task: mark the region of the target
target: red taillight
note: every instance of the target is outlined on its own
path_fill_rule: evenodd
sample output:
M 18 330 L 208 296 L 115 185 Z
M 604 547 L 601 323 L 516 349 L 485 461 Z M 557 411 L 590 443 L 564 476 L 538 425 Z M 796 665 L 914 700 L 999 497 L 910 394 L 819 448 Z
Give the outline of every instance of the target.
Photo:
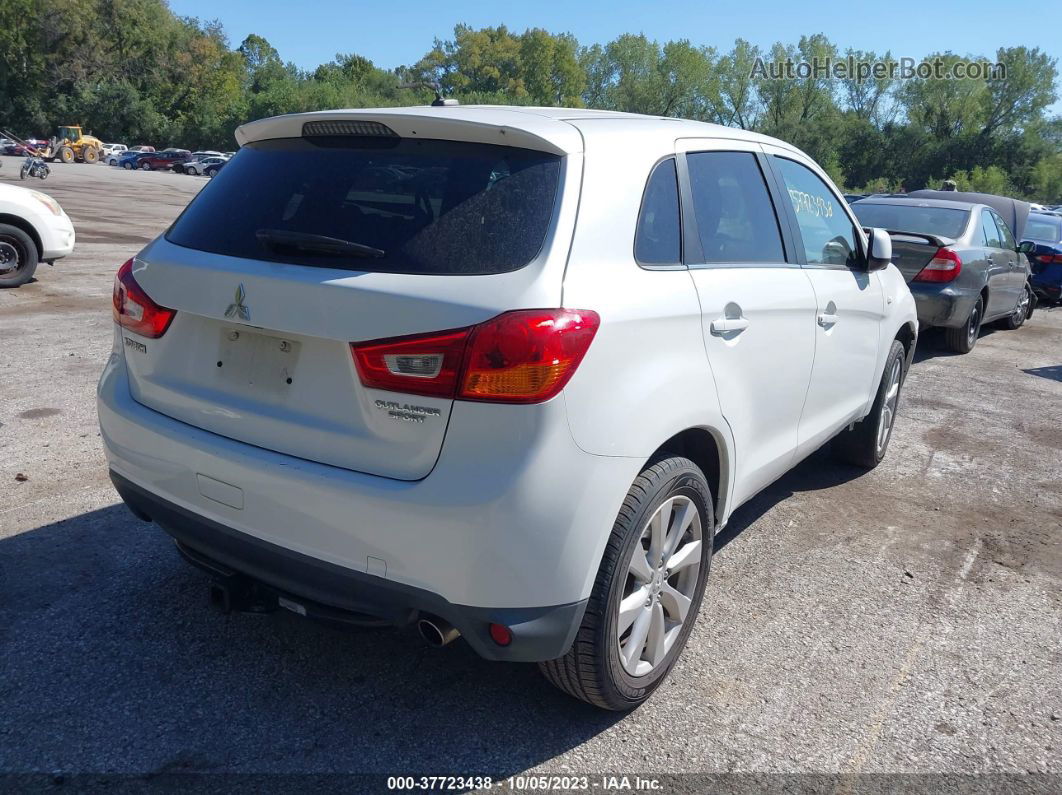
M 925 267 L 915 276 L 914 281 L 919 282 L 941 283 L 953 281 L 961 272 L 963 262 L 957 252 L 948 248 L 939 248 L 935 255 Z
M 1057 263 L 1062 263 L 1062 255 L 1043 254 L 1045 255 L 1037 255 L 1036 258 L 1040 263 L 1048 264 Z
M 519 403 L 534 403 L 548 400 L 560 392 L 581 362 L 599 326 L 599 316 L 593 311 L 556 309 L 552 310 L 522 310 L 506 313 L 471 328 L 430 334 L 351 344 L 360 379 L 365 386 L 397 392 L 480 401 Z
M 134 333 L 151 338 L 161 337 L 167 329 L 177 311 L 157 305 L 143 290 L 135 280 L 132 273 L 133 260 L 129 260 L 120 267 L 116 275 L 113 290 L 113 314 L 115 322 Z
M 453 398 L 470 329 L 459 329 L 426 335 L 393 338 L 351 345 L 361 382 L 367 387 L 413 394 Z
M 595 312 L 574 310 L 531 310 L 506 313 L 473 328 L 466 355 L 461 384 L 457 397 L 462 399 L 526 403 L 545 401 L 554 396 L 563 388 L 580 363 L 597 331 L 600 319 Z

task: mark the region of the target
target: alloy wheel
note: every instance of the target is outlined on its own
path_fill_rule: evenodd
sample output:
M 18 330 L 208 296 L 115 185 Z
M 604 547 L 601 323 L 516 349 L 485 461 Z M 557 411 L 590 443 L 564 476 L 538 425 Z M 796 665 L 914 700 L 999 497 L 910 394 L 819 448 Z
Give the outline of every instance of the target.
M 890 371 L 887 385 L 879 416 L 877 439 L 877 450 L 880 455 L 888 442 L 890 433 L 892 428 L 897 410 L 901 378 L 902 364 L 900 359 L 896 359 Z
M 632 551 L 625 583 L 617 603 L 616 639 L 621 663 L 626 672 L 633 677 L 645 676 L 662 664 L 680 636 L 687 621 L 693 620 L 692 601 L 696 591 L 702 552 L 703 530 L 700 512 L 689 496 L 677 495 L 664 501 L 649 519 Z
M 1018 324 L 1022 323 L 1027 319 L 1031 298 L 1029 288 L 1025 287 L 1023 289 L 1014 313 L 1014 322 Z

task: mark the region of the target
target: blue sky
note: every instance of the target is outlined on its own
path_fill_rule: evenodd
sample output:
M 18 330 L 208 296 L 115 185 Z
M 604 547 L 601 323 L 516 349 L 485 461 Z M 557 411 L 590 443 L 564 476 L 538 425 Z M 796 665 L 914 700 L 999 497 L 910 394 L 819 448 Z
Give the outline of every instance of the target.
M 261 34 L 277 48 L 282 58 L 306 69 L 332 59 L 337 52 L 356 52 L 383 68 L 412 63 L 429 50 L 435 37 L 450 38 L 455 24 L 464 22 L 475 27 L 504 24 L 518 33 L 530 26 L 574 34 L 581 44 L 604 43 L 625 32 L 640 32 L 660 41 L 685 38 L 726 51 L 738 36 L 765 47 L 776 41 L 795 42 L 801 34 L 823 32 L 843 49 L 849 47 L 920 58 L 932 52 L 948 49 L 964 55 L 993 55 L 998 46 L 1038 46 L 1056 58 L 1062 55 L 1062 4 L 1054 0 L 1021 0 L 1009 3 L 985 0 L 860 3 L 855 0 L 745 0 L 741 2 L 667 2 L 663 0 L 589 0 L 511 4 L 476 0 L 450 0 L 446 2 L 365 2 L 334 0 L 223 0 L 170 0 L 171 7 L 178 15 L 221 20 L 234 47 L 249 33 Z M 1062 112 L 1062 101 L 1053 110 Z

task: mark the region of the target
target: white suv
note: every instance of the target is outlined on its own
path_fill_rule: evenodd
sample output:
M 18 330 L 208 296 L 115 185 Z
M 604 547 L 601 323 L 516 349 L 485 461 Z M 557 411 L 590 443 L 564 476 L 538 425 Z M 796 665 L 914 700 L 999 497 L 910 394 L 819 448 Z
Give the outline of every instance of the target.
M 583 110 L 488 107 L 421 108 L 319 112 L 260 120 L 237 130 L 241 150 L 166 232 L 118 271 L 114 293 L 115 343 L 99 385 L 99 418 L 113 482 L 133 512 L 164 527 L 186 559 L 212 574 L 212 598 L 225 609 L 276 607 L 358 623 L 418 623 L 425 638 L 440 646 L 460 635 L 486 659 L 540 662 L 545 675 L 565 691 L 602 707 L 627 710 L 647 698 L 674 664 L 693 626 L 708 576 L 714 536 L 737 507 L 828 440 L 846 460 L 871 468 L 884 456 L 917 332 L 915 305 L 880 229 L 866 235 L 822 170 L 797 149 L 761 135 L 697 122 Z

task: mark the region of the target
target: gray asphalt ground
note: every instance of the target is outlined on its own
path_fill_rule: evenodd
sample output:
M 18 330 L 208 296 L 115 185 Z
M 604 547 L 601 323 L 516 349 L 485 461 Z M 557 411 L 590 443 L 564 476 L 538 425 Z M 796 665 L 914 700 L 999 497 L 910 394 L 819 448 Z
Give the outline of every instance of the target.
M 483 773 L 501 777 L 529 770 L 580 773 L 780 772 L 829 774 L 842 790 L 861 773 L 1062 773 L 1062 310 L 1041 310 L 1018 332 L 987 329 L 971 355 L 951 356 L 932 332 L 921 339 L 887 460 L 868 475 L 835 464 L 821 451 L 738 511 L 720 539 L 702 614 L 678 669 L 647 705 L 628 716 L 598 712 L 551 689 L 532 666 L 484 663 L 461 642 L 436 652 L 410 633 L 344 631 L 286 614 L 221 616 L 208 609 L 205 577 L 182 562 L 162 531 L 134 520 L 109 485 L 97 428 L 94 385 L 111 345 L 110 295 L 114 270 L 169 223 L 206 180 L 172 174 L 125 172 L 104 166 L 56 165 L 48 182 L 32 184 L 61 201 L 79 232 L 76 252 L 21 288 L 0 295 L 0 773 L 102 773 L 262 772 Z M 0 180 L 17 182 L 18 158 L 3 158 Z

